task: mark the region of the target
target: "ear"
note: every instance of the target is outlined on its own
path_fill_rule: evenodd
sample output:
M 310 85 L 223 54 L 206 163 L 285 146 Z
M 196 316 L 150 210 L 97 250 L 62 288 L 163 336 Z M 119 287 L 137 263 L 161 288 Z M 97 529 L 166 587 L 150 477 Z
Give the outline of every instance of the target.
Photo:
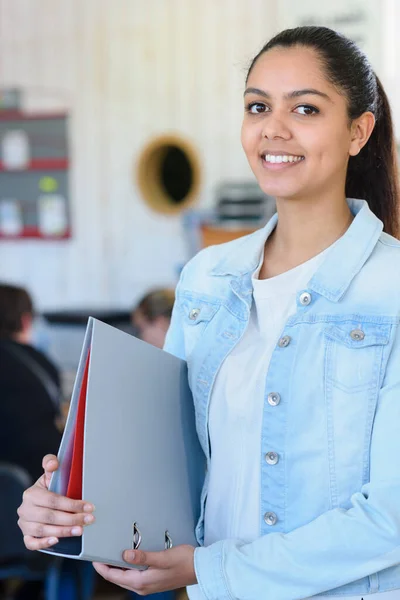
M 366 112 L 352 122 L 351 127 L 351 140 L 349 150 L 349 156 L 356 156 L 367 143 L 371 135 L 375 125 L 375 116 L 370 112 Z

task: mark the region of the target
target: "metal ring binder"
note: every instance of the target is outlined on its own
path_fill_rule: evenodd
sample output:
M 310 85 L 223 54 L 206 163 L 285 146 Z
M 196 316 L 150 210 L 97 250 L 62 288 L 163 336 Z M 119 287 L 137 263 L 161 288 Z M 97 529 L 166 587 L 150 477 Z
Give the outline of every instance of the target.
M 165 534 L 165 549 L 167 550 L 173 547 L 173 544 L 172 539 L 170 536 L 169 532 L 166 529 Z
M 134 550 L 138 549 L 141 543 L 142 539 L 141 533 L 138 527 L 136 522 L 133 523 L 132 544 L 132 549 Z

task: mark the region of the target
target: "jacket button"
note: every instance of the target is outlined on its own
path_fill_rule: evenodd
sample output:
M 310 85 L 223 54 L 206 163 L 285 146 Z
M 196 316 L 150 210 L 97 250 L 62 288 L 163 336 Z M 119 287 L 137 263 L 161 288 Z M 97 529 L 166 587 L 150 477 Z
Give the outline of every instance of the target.
M 362 330 L 358 329 L 357 329 L 350 331 L 350 336 L 353 340 L 357 341 L 361 341 L 365 338 L 365 334 Z
M 199 308 L 195 308 L 191 310 L 189 314 L 189 318 L 192 320 L 196 320 L 198 317 L 200 313 L 200 309 Z
M 267 453 L 266 452 L 265 458 L 266 462 L 270 465 L 273 465 L 277 464 L 279 460 L 279 455 L 275 452 L 271 451 Z
M 291 337 L 287 335 L 285 336 L 284 336 L 279 340 L 278 345 L 279 347 L 283 348 L 287 347 L 290 343 L 291 341 Z
M 281 399 L 280 394 L 276 392 L 271 392 L 273 393 L 268 394 L 267 400 L 270 406 L 276 406 L 280 403 Z
M 276 514 L 273 512 L 266 512 L 264 516 L 264 520 L 267 525 L 271 526 L 275 525 L 278 519 Z
M 310 305 L 312 298 L 311 294 L 307 292 L 303 292 L 300 296 L 299 299 L 300 303 L 304 306 Z

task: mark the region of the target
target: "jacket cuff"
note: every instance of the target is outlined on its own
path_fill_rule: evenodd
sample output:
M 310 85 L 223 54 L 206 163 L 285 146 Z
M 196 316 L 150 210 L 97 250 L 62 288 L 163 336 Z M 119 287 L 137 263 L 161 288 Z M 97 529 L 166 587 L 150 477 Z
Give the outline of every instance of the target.
M 203 595 L 206 600 L 234 600 L 233 596 L 230 594 L 223 569 L 224 541 L 220 541 L 207 547 L 197 547 L 194 554 L 194 564 L 197 580 Z

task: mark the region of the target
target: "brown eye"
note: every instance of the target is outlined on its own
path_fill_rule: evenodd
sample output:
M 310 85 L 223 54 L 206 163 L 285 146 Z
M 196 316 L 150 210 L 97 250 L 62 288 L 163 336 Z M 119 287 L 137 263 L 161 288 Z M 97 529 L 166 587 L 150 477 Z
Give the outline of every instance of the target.
M 306 116 L 311 116 L 319 113 L 319 111 L 316 107 L 309 105 L 303 105 L 296 107 L 295 111 L 299 114 Z
M 266 112 L 266 105 L 262 103 L 251 103 L 250 105 L 249 103 L 247 110 L 252 114 L 262 114 L 260 113 Z

